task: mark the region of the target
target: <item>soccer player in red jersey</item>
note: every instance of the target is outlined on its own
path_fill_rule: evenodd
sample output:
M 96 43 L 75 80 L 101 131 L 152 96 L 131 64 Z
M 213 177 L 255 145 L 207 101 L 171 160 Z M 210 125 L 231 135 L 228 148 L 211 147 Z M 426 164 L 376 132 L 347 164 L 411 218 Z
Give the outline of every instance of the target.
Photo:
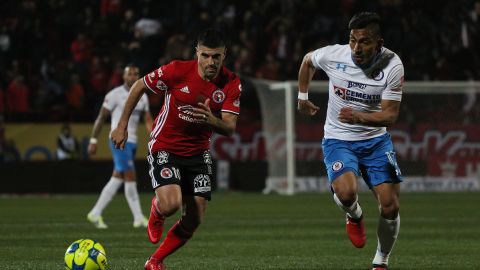
M 142 94 L 148 89 L 156 93 L 165 93 L 165 102 L 155 121 L 148 145 L 149 151 L 150 175 L 155 195 L 153 199 L 147 231 L 151 243 L 158 243 L 162 236 L 164 220 L 183 207 L 182 217 L 167 233 L 161 244 L 145 264 L 145 269 L 150 270 L 165 269 L 164 259 L 186 243 L 191 237 L 202 221 L 208 201 L 211 197 L 212 162 L 208 144 L 213 131 L 230 137 L 235 130 L 240 108 L 241 83 L 238 77 L 222 65 L 226 54 L 225 36 L 217 29 L 208 29 L 198 34 L 196 50 L 196 59 L 189 61 L 173 61 L 153 71 L 134 83 L 117 127 L 111 134 L 111 139 L 117 148 L 123 148 L 127 137 L 127 124 L 132 111 Z

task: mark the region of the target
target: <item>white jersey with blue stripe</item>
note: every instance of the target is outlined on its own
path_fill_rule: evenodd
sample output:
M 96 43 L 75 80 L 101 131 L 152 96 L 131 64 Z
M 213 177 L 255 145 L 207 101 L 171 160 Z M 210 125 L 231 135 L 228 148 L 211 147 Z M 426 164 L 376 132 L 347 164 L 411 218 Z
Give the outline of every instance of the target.
M 122 85 L 113 89 L 106 95 L 102 106 L 107 109 L 111 112 L 111 129 L 110 133 L 115 129 L 119 121 L 127 99 L 129 94 L 129 90 L 126 85 Z M 129 120 L 127 129 L 128 133 L 128 138 L 126 142 L 137 143 L 137 129 L 141 116 L 143 112 L 149 112 L 149 105 L 148 98 L 145 93 L 140 99 L 133 111 Z
M 329 98 L 327 111 L 327 115 L 324 127 L 324 138 L 352 141 L 364 140 L 380 136 L 386 133 L 386 127 L 375 127 L 358 124 L 343 123 L 339 121 L 338 116 L 342 107 L 350 107 L 356 110 L 364 112 L 376 112 L 381 111 L 381 100 L 390 100 L 401 101 L 404 76 L 404 70 L 403 65 L 398 55 L 385 48 L 382 48 L 374 63 L 369 68 L 365 69 L 360 68 L 352 61 L 350 45 L 332 45 L 315 50 L 312 54 L 311 59 L 315 68 L 324 70 L 329 78 Z

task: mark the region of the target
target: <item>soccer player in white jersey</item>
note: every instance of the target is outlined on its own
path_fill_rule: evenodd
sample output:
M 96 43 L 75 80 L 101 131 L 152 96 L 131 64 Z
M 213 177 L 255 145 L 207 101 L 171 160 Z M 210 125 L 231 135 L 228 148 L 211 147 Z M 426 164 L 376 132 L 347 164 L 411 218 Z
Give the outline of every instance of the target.
M 143 95 L 136 106 L 128 124 L 128 132 L 129 136 L 126 144 L 124 150 L 116 149 L 109 139 L 110 148 L 113 156 L 114 166 L 113 172 L 109 181 L 103 189 L 95 205 L 87 215 L 87 219 L 98 228 L 103 229 L 108 228 L 102 217 L 102 212 L 122 185 L 124 183 L 124 193 L 130 209 L 134 217 L 133 228 L 147 227 L 148 221 L 144 216 L 142 212 L 136 184 L 136 174 L 134 166 L 134 162 L 137 144 L 137 128 L 141 117 L 143 117 L 148 133 L 150 133 L 152 128 L 153 120 L 150 113 L 147 95 Z M 97 150 L 97 138 L 104 122 L 111 114 L 111 131 L 115 128 L 119 120 L 129 93 L 130 88 L 139 77 L 139 68 L 133 65 L 129 65 L 125 67 L 123 75 L 124 84 L 113 89 L 106 95 L 98 116 L 94 124 L 90 141 L 87 152 L 91 155 L 95 154 Z
M 363 12 L 355 15 L 349 22 L 350 35 L 348 45 L 334 45 L 321 48 L 306 54 L 299 70 L 298 110 L 305 115 L 315 115 L 321 109 L 308 100 L 308 89 L 316 69 L 322 69 L 329 76 L 329 96 L 326 121 L 324 127 L 324 137 L 322 143 L 326 168 L 336 204 L 346 213 L 346 228 L 348 236 L 355 247 L 361 248 L 365 245 L 366 239 L 362 210 L 358 201 L 357 177 L 361 175 L 378 201 L 380 213 L 377 231 L 378 245 L 373 261 L 373 269 L 380 270 L 387 269 L 389 256 L 399 232 L 400 225 L 399 204 L 399 184 L 402 180 L 390 135 L 386 132 L 386 127 L 394 123 L 398 117 L 404 79 L 404 70 L 400 57 L 384 47 L 380 29 L 380 17 L 375 13 Z

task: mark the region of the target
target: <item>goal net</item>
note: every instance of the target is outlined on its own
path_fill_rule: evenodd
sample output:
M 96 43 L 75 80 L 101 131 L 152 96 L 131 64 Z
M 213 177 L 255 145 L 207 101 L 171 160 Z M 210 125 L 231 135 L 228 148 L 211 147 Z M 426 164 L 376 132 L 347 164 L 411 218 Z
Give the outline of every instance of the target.
M 404 191 L 438 191 L 479 190 L 480 158 L 480 82 L 407 82 L 404 89 L 400 115 L 396 123 L 387 129 L 391 134 L 400 167 L 405 180 L 401 187 Z M 312 81 L 308 99 L 321 108 L 318 114 L 312 117 L 304 116 L 297 113 L 297 81 L 276 82 L 259 80 L 253 81 L 260 102 L 268 168 L 268 176 L 265 183 L 264 193 L 293 194 L 299 192 L 307 192 L 330 191 L 330 186 L 326 176 L 321 145 L 328 98 L 328 81 Z M 367 188 L 363 181 L 359 181 L 363 190 Z

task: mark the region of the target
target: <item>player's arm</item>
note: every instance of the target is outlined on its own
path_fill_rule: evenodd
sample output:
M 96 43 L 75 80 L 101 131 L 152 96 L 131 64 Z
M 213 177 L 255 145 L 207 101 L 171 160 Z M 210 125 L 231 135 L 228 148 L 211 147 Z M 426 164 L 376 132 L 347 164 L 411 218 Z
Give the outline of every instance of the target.
M 152 131 L 153 121 L 153 119 L 151 115 L 150 111 L 145 111 L 144 114 L 144 120 L 146 127 L 146 129 L 149 135 Z
M 127 129 L 128 127 L 128 122 L 131 115 L 138 102 L 146 90 L 146 86 L 143 79 L 138 79 L 132 86 L 129 92 L 129 95 L 126 101 L 125 105 L 118 123 L 116 128 L 111 132 L 111 138 L 115 146 L 115 148 L 124 150 L 125 143 L 128 137 Z
M 396 122 L 399 114 L 400 106 L 400 101 L 390 100 L 381 100 L 381 111 L 377 112 L 362 112 L 354 110 L 349 107 L 342 108 L 339 114 L 339 119 L 341 122 L 353 124 L 360 124 L 368 126 L 382 127 L 386 127 Z
M 106 120 L 109 116 L 110 115 L 110 111 L 109 110 L 102 106 L 98 115 L 94 123 L 88 147 L 88 153 L 89 155 L 93 155 L 96 153 L 97 149 L 97 145 L 98 139 L 97 139 L 101 131 L 103 125 Z
M 319 107 L 315 106 L 312 102 L 308 100 L 308 90 L 316 70 L 312 62 L 312 52 L 308 52 L 304 57 L 299 70 L 298 77 L 298 87 L 299 91 L 298 96 L 298 109 L 300 113 L 307 115 L 314 115 L 319 111 Z

